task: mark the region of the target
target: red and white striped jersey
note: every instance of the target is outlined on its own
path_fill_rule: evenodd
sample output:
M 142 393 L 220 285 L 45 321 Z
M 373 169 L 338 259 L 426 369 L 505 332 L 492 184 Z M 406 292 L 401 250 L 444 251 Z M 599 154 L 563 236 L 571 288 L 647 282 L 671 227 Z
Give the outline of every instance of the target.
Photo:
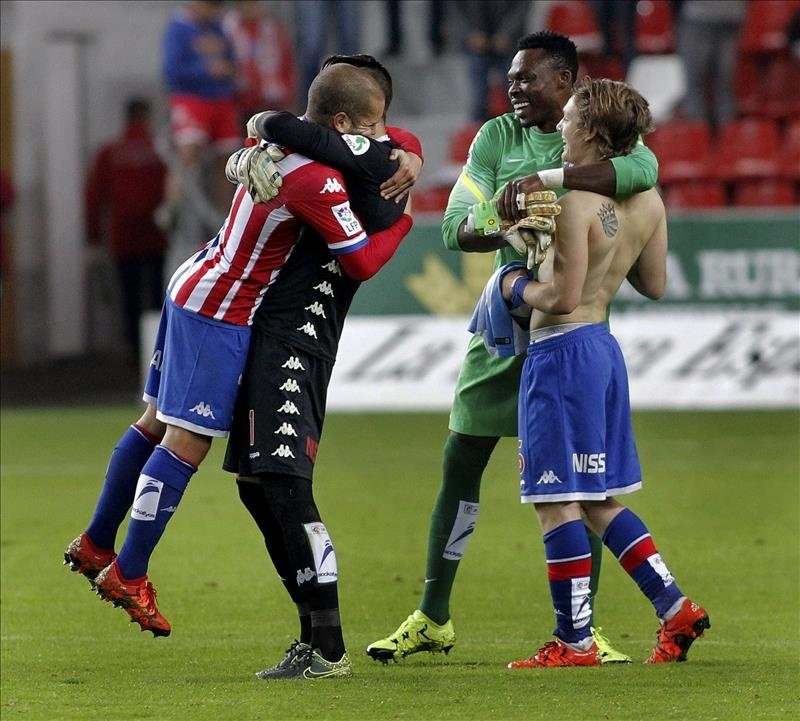
M 180 266 L 170 280 L 168 292 L 172 301 L 181 308 L 234 325 L 250 325 L 264 294 L 277 277 L 294 248 L 303 228 L 310 225 L 325 240 L 332 255 L 351 254 L 369 241 L 357 217 L 353 214 L 341 174 L 337 171 L 293 152 L 277 163 L 283 179 L 280 194 L 266 203 L 255 204 L 242 185 L 238 186 L 228 216 L 216 237 Z

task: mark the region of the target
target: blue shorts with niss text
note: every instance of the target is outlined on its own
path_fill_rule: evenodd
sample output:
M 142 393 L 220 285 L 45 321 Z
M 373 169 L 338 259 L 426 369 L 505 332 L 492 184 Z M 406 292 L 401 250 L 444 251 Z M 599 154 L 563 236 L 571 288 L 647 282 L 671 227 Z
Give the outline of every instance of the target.
M 523 367 L 519 400 L 519 454 L 522 503 L 603 500 L 610 496 L 633 492 L 641 487 L 641 470 L 632 430 L 627 374 L 621 350 L 605 324 L 593 324 L 531 344 Z
M 251 331 L 250 326 L 238 326 L 218 321 L 177 307 L 171 300 L 167 299 L 163 307 L 151 362 L 142 399 L 156 406 L 158 420 L 207 436 L 226 437 L 231 426 L 234 407 L 247 357 Z

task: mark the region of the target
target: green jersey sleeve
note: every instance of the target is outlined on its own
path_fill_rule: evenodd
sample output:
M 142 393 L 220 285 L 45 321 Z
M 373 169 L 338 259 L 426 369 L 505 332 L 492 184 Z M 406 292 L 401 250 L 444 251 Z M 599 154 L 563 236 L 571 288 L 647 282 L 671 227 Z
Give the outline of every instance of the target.
M 621 195 L 630 195 L 648 190 L 656 185 L 658 178 L 658 162 L 655 155 L 640 139 L 634 149 L 627 156 L 614 157 L 610 159 L 615 169 L 616 177 L 616 194 Z
M 451 250 L 461 250 L 457 239 L 458 228 L 468 214 L 471 205 L 493 198 L 497 184 L 497 170 L 499 163 L 501 145 L 497 123 L 491 119 L 481 127 L 475 137 L 470 148 L 466 164 L 450 195 L 442 220 L 442 233 L 445 246 Z

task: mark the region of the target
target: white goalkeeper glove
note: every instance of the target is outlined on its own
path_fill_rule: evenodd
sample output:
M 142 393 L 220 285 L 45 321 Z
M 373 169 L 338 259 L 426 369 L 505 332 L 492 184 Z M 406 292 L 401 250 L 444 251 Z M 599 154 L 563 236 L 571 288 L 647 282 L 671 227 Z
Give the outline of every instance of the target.
M 527 257 L 527 266 L 529 270 L 539 267 L 546 257 L 548 249 L 551 245 L 556 226 L 553 216 L 528 216 L 512 227 L 504 235 L 505 240 L 520 254 Z
M 247 138 L 253 138 L 260 139 L 255 124 L 257 120 L 263 113 L 268 111 L 262 111 L 251 116 L 247 122 L 246 126 Z
M 275 163 L 286 156 L 278 146 L 270 144 L 265 146 L 259 145 L 238 150 L 229 157 L 225 170 L 227 179 L 233 183 L 241 183 L 249 193 L 254 203 L 266 202 L 275 197 L 278 193 L 282 185 L 282 177 Z

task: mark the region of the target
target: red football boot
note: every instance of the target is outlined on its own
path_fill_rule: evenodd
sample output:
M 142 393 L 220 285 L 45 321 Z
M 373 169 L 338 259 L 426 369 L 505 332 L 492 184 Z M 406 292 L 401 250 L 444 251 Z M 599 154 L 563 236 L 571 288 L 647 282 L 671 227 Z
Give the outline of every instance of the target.
M 578 651 L 557 638 L 555 640 L 548 642 L 533 656 L 527 659 L 511 662 L 506 666 L 511 669 L 527 668 L 586 666 L 601 666 L 601 660 L 595 642 L 585 651 Z
M 710 622 L 707 611 L 689 599 L 685 598 L 678 613 L 671 619 L 663 623 L 657 634 L 658 641 L 646 663 L 651 664 L 685 661 L 688 650 L 696 638 L 702 637 L 705 629 L 710 628 Z
M 153 586 L 145 576 L 135 582 L 125 581 L 121 575 L 117 563 L 113 562 L 99 573 L 95 580 L 97 593 L 106 601 L 110 601 L 113 605 L 124 608 L 130 617 L 132 622 L 138 623 L 143 631 L 148 630 L 152 632 L 154 636 L 168 636 L 171 631 L 170 625 L 166 619 L 159 611 L 156 604 L 156 592 Z
M 64 553 L 64 565 L 68 565 L 71 571 L 80 573 L 93 582 L 100 571 L 110 565 L 118 555 L 111 549 L 99 549 L 84 532 L 67 546 Z

